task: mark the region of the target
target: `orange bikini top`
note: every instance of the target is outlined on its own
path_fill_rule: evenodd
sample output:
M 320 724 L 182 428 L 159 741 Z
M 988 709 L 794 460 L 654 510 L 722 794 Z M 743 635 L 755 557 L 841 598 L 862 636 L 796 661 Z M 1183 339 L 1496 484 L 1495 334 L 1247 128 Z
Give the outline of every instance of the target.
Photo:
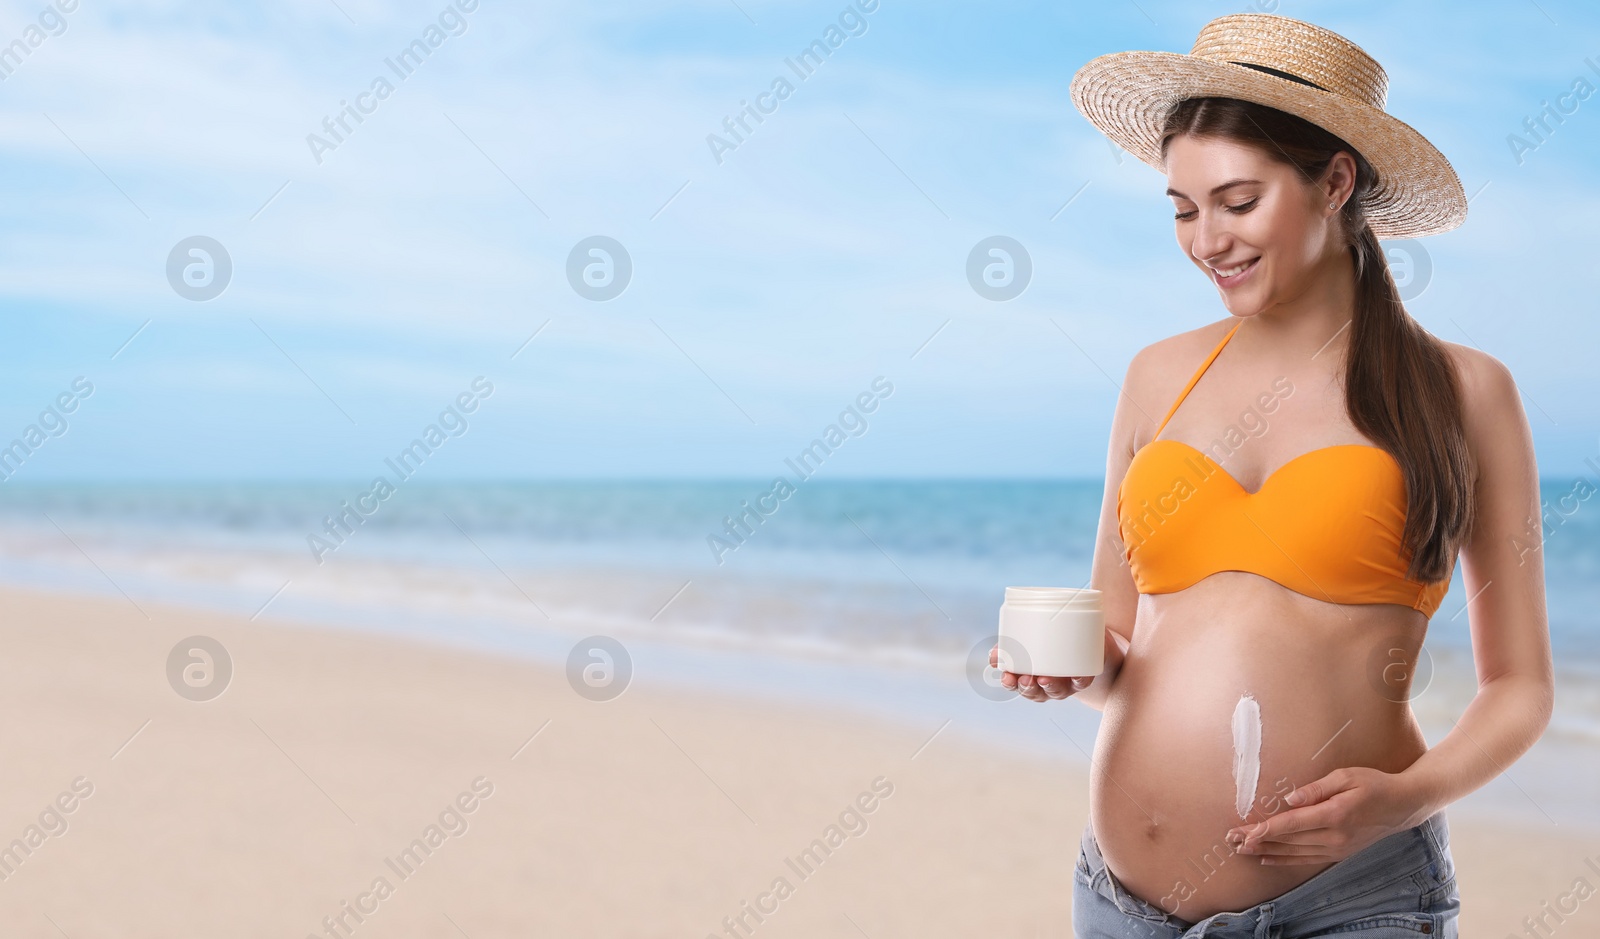
M 1140 594 L 1175 593 L 1221 570 L 1258 574 L 1302 595 L 1341 604 L 1392 603 L 1408 606 L 1431 618 L 1448 590 L 1450 577 L 1429 585 L 1405 578 L 1410 555 L 1402 556 L 1401 539 L 1406 517 L 1407 496 L 1401 467 L 1385 449 L 1363 444 L 1333 445 L 1302 454 L 1275 470 L 1253 494 L 1203 451 L 1176 440 L 1154 439 L 1136 453 L 1118 490 L 1117 515 L 1127 561 Z M 1237 322 L 1194 374 L 1158 426 L 1155 438 L 1239 327 Z

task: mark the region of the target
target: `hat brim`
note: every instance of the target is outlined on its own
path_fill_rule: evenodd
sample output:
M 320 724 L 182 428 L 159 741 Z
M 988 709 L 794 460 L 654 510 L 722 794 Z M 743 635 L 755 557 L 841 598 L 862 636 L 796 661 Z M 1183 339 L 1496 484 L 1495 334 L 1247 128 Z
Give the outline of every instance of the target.
M 1339 95 L 1238 65 L 1171 52 L 1133 51 L 1098 56 L 1079 69 L 1071 83 L 1071 99 L 1080 112 L 1108 138 L 1163 174 L 1159 132 L 1172 105 L 1188 97 L 1233 97 L 1265 105 L 1297 115 L 1333 133 L 1354 147 L 1377 171 L 1379 183 L 1363 202 L 1366 218 L 1378 239 L 1414 238 L 1449 231 L 1465 221 L 1468 203 L 1460 179 L 1447 159 L 1418 131 L 1382 110 Z

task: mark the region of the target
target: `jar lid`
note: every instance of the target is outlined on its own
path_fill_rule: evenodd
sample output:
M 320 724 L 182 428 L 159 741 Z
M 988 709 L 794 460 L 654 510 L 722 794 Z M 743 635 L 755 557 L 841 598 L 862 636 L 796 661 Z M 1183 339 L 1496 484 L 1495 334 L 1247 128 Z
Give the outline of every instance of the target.
M 1013 605 L 1046 606 L 1052 609 L 1087 610 L 1099 611 L 1101 607 L 1101 590 L 1086 588 L 1007 586 L 1005 590 L 1005 602 Z

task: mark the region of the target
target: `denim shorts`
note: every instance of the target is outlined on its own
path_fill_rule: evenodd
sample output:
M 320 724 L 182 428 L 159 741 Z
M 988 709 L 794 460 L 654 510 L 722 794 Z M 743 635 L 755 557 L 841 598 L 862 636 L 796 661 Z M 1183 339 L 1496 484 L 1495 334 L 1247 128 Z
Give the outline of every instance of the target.
M 1445 813 L 1441 810 L 1416 827 L 1397 832 L 1335 863 L 1287 893 L 1238 912 L 1220 912 L 1192 923 L 1128 893 L 1105 865 L 1091 826 L 1085 826 L 1076 867 L 1073 912 L 1074 935 L 1080 939 L 1186 939 L 1203 936 L 1224 939 L 1299 939 L 1330 936 L 1358 939 L 1428 936 L 1457 939 L 1460 905 Z

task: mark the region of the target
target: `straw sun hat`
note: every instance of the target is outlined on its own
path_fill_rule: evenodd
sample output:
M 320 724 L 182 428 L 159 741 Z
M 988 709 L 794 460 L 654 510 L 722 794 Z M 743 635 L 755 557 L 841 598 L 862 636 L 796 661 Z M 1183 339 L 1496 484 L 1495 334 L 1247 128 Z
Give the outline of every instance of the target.
M 1357 45 L 1330 30 L 1283 16 L 1245 13 L 1222 16 L 1203 26 L 1190 54 L 1133 50 L 1096 57 L 1078 70 L 1071 84 L 1071 99 L 1080 112 L 1107 137 L 1163 174 L 1159 134 L 1170 107 L 1185 98 L 1207 96 L 1236 98 L 1267 105 L 1303 118 L 1333 133 L 1353 147 L 1377 170 L 1378 183 L 1363 202 L 1365 217 L 1379 239 L 1409 238 L 1445 232 L 1463 223 L 1468 211 L 1463 186 L 1448 160 L 1415 129 L 1385 112 L 1388 77 L 1380 65 Z

